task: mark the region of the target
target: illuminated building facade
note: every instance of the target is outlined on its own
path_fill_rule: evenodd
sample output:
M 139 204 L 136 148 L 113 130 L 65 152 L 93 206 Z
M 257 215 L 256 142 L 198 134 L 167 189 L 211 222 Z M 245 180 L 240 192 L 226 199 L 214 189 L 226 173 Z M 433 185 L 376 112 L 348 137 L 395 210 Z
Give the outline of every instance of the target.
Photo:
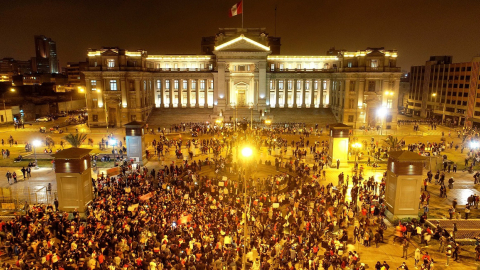
M 452 56 L 433 56 L 422 66 L 415 66 L 411 67 L 410 78 L 410 91 L 407 106 L 407 113 L 418 116 L 438 119 L 450 124 L 464 126 L 462 125 L 480 127 L 480 84 L 478 83 L 480 74 L 479 66 L 480 62 L 480 57 L 474 57 L 471 62 L 456 63 L 452 63 Z
M 143 50 L 131 51 L 115 48 L 89 49 L 88 54 L 88 66 L 84 72 L 88 98 L 89 122 L 91 126 L 104 126 L 108 122 L 112 126 L 119 126 L 131 121 L 146 121 L 150 113 L 156 108 L 202 108 L 209 109 L 219 115 L 233 107 L 252 107 L 261 112 L 268 113 L 270 108 L 331 108 L 338 121 L 357 127 L 395 122 L 397 113 L 397 96 L 400 79 L 400 68 L 396 66 L 397 51 L 380 48 L 369 48 L 365 50 L 352 52 L 332 49 L 323 56 L 293 56 L 280 54 L 280 38 L 268 36 L 264 28 L 239 29 L 235 28 L 220 28 L 216 36 L 202 38 L 201 47 L 202 55 L 149 55 Z

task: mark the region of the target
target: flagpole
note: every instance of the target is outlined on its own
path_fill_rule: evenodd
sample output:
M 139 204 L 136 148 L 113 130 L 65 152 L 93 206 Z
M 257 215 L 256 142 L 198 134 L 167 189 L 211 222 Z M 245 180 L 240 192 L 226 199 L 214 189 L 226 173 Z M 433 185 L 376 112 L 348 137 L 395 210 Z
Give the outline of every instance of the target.
M 243 0 L 241 1 L 242 5 L 242 30 L 243 28 L 243 20 L 244 8 L 244 4 Z

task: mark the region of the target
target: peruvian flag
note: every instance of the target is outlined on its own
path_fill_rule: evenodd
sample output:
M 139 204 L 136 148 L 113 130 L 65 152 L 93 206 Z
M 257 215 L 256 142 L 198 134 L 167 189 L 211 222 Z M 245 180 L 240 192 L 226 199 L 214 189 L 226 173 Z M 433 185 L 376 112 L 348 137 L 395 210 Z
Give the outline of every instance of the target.
M 243 1 L 241 1 L 232 6 L 232 7 L 229 12 L 229 17 L 232 17 L 237 15 L 242 14 L 243 8 Z

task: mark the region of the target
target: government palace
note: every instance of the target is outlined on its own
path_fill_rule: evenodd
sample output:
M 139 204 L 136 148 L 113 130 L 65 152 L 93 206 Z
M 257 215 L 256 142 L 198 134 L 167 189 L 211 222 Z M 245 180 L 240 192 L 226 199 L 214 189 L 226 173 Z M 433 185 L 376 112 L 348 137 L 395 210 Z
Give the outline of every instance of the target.
M 265 28 L 220 28 L 215 36 L 203 37 L 201 41 L 201 55 L 149 55 L 143 50 L 130 51 L 106 46 L 100 50 L 88 49 L 88 66 L 85 71 L 87 108 L 89 112 L 89 126 L 113 126 L 120 127 L 131 121 L 148 121 L 149 116 L 156 110 L 181 110 L 187 108 L 200 108 L 211 111 L 213 120 L 222 119 L 229 110 L 246 108 L 251 109 L 254 120 L 262 120 L 272 116 L 269 110 L 298 110 L 302 108 L 313 110 L 330 110 L 337 122 L 342 122 L 359 128 L 363 126 L 383 126 L 394 129 L 397 116 L 398 93 L 401 75 L 400 68 L 396 66 L 397 51 L 380 48 L 366 48 L 365 50 L 351 51 L 331 49 L 324 55 L 282 55 L 280 38 L 269 36 Z

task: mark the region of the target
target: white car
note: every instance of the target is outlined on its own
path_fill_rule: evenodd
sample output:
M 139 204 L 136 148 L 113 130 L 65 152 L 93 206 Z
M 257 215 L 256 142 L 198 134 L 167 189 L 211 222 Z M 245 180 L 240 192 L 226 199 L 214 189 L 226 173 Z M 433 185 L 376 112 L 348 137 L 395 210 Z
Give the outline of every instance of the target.
M 41 118 L 37 118 L 36 121 L 37 122 L 47 122 L 51 120 L 47 117 L 39 117 Z

